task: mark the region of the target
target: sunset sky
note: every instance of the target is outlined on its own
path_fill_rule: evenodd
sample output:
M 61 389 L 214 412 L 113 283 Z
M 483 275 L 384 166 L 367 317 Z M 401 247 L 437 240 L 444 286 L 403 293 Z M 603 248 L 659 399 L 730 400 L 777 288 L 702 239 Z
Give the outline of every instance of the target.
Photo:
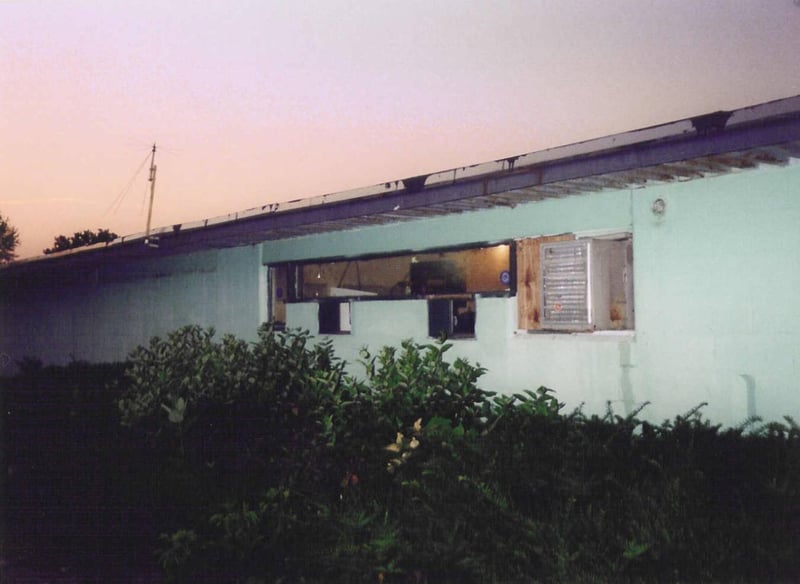
M 122 235 L 145 231 L 148 162 L 151 145 L 156 142 L 158 171 L 153 223 L 157 226 L 192 221 L 274 202 L 324 194 L 547 148 L 723 109 L 733 109 L 800 93 L 800 0 L 558 0 L 454 1 L 421 0 L 183 1 L 11 1 L 0 1 L 0 213 L 20 230 L 20 257 L 39 255 L 60 234 L 105 227 Z

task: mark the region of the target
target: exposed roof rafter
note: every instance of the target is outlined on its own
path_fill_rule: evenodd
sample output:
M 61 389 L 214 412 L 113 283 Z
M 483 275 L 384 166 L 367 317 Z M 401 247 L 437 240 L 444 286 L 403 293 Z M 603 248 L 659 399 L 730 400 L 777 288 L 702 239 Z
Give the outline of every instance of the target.
M 704 116 L 478 165 L 473 165 L 341 193 L 334 193 L 311 199 L 275 204 L 202 221 L 151 230 L 150 238 L 158 238 L 158 248 L 144 246 L 144 234 L 123 237 L 107 244 L 14 262 L 0 269 L 0 278 L 18 271 L 46 269 L 58 266 L 96 265 L 105 261 L 119 261 L 257 243 L 264 241 L 409 221 L 496 207 L 511 207 L 550 198 L 603 191 L 640 188 L 656 183 L 690 180 L 764 165 L 786 165 L 791 158 L 800 158 L 800 96 L 716 115 L 712 124 L 702 124 Z

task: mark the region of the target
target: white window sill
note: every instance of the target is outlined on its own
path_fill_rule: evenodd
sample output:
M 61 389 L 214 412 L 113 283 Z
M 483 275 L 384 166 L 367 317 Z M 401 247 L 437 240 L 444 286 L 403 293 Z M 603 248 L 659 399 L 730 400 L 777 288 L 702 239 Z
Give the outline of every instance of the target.
M 635 330 L 608 330 L 589 332 L 575 332 L 565 331 L 561 332 L 553 331 L 538 331 L 516 330 L 514 336 L 521 339 L 553 340 L 557 341 L 572 340 L 599 342 L 627 342 L 635 339 Z

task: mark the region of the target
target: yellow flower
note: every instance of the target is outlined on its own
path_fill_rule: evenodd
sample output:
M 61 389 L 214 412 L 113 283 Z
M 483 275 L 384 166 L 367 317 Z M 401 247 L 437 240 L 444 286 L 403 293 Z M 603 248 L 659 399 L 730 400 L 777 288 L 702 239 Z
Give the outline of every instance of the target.
M 399 452 L 402 450 L 403 444 L 404 435 L 398 431 L 395 442 L 388 445 L 383 449 L 392 452 Z

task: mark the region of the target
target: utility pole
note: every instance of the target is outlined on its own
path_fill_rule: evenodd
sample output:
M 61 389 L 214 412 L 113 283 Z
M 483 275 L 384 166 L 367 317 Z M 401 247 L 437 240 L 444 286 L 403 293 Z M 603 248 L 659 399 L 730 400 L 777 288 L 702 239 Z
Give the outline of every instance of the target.
M 150 195 L 148 212 L 145 239 L 145 245 L 153 247 L 157 247 L 156 241 L 150 242 L 150 234 L 152 213 L 156 178 L 156 170 L 157 168 L 154 162 L 156 150 L 156 144 L 154 143 L 152 148 L 152 152 L 150 169 L 149 182 L 151 183 L 150 188 Z

